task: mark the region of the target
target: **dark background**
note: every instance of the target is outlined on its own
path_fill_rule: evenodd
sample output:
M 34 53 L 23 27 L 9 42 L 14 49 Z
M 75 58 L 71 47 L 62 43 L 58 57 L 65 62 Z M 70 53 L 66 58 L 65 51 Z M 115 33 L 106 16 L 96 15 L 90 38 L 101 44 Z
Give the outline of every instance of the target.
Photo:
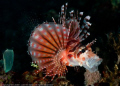
M 102 71 L 102 65 L 104 64 L 108 64 L 108 67 L 112 63 L 114 64 L 117 60 L 117 56 L 114 52 L 114 50 L 110 52 L 107 51 L 113 48 L 111 48 L 107 47 L 107 43 L 106 42 L 107 38 L 106 35 L 110 32 L 116 34 L 120 33 L 120 0 L 0 0 L 0 56 L 1 60 L 3 56 L 2 53 L 7 49 L 13 49 L 15 54 L 14 59 L 14 64 L 12 70 L 19 73 L 23 73 L 23 72 L 32 70 L 33 69 L 30 65 L 31 59 L 27 52 L 28 46 L 27 46 L 30 35 L 33 30 L 35 26 L 44 22 L 45 21 L 51 22 L 52 21 L 52 17 L 54 17 L 57 22 L 58 13 L 59 13 L 61 9 L 61 5 L 66 4 L 64 3 L 68 2 L 68 12 L 73 9 L 76 10 L 83 11 L 84 13 L 84 17 L 88 15 L 92 16 L 90 21 L 92 25 L 89 31 L 92 35 L 87 38 L 85 43 L 89 42 L 96 38 L 98 39 L 97 43 L 93 46 L 93 50 L 94 50 L 94 46 L 102 48 L 101 49 L 101 53 L 99 56 L 104 59 L 108 59 L 101 64 L 100 71 Z M 80 79 L 83 83 L 84 79 L 83 72 L 79 72 L 79 74 L 73 69 L 69 69 L 72 70 L 68 73 L 67 77 L 74 83 L 79 83 Z M 106 52 L 108 56 L 106 58 L 102 53 L 102 52 Z M 82 67 L 81 70 L 85 71 Z M 77 80 L 77 81 L 74 80 L 78 79 Z

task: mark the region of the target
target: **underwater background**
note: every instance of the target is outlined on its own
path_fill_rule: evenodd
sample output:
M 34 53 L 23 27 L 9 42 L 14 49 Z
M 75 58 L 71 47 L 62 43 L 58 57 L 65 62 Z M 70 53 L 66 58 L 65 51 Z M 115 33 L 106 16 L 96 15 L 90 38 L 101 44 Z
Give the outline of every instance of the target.
M 27 51 L 28 51 L 28 42 L 30 35 L 34 28 L 37 25 L 47 21 L 52 23 L 52 18 L 53 16 L 57 22 L 58 18 L 58 15 L 61 9 L 60 9 L 63 4 L 67 2 L 68 2 L 68 8 L 67 12 L 68 12 L 73 9 L 75 10 L 82 11 L 84 12 L 84 16 L 88 16 L 87 15 L 91 16 L 90 23 L 91 21 L 92 25 L 89 30 L 91 34 L 86 40 L 81 43 L 85 44 L 89 42 L 95 38 L 97 39 L 97 41 L 92 47 L 93 51 L 95 51 L 99 57 L 103 59 L 103 61 L 100 65 L 99 67 L 99 71 L 101 74 L 102 79 L 104 78 L 106 79 L 96 84 L 96 86 L 109 86 L 109 85 L 113 86 L 117 86 L 118 85 L 115 85 L 120 83 L 120 69 L 119 71 L 120 66 L 119 62 L 120 62 L 120 22 L 120 0 L 0 0 L 0 35 L 1 39 L 0 44 L 0 59 L 3 59 L 3 54 L 6 49 L 12 49 L 14 52 L 14 60 L 13 65 L 11 71 L 13 71 L 15 75 L 11 75 L 9 73 L 5 74 L 2 70 L 3 69 L 2 65 L 0 71 L 0 76 L 5 75 L 5 77 L 7 75 L 14 76 L 10 78 L 12 82 L 8 82 L 5 80 L 0 80 L 4 83 L 10 84 L 12 83 L 23 84 L 27 82 L 22 81 L 23 79 L 21 78 L 25 77 L 24 73 L 33 71 L 35 68 L 31 66 L 32 59 L 31 58 Z M 69 82 L 70 80 L 71 85 L 78 86 L 84 86 L 84 80 L 85 82 L 84 75 L 85 69 L 81 67 L 74 68 L 70 67 L 68 67 L 68 73 L 66 74 L 66 78 Z M 111 71 L 112 73 L 114 75 L 111 75 Z

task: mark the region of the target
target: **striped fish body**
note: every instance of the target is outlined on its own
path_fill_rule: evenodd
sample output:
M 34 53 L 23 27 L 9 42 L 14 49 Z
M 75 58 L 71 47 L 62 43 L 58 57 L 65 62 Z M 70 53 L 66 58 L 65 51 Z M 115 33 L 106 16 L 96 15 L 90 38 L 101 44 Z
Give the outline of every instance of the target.
M 29 47 L 28 49 L 34 63 L 37 63 L 39 67 L 39 70 L 35 72 L 35 74 L 44 69 L 46 69 L 46 73 L 45 77 L 48 76 L 52 76 L 52 81 L 56 75 L 61 76 L 62 76 L 66 73 L 67 69 L 66 65 L 67 66 L 73 66 L 71 67 L 78 66 L 82 66 L 91 71 L 91 72 L 96 71 L 99 64 L 101 63 L 102 59 L 99 58 L 96 54 L 92 52 L 91 45 L 94 44 L 95 40 L 94 40 L 86 45 L 87 46 L 83 46 L 82 47 L 81 42 L 90 35 L 89 34 L 87 31 L 88 30 L 90 25 L 92 25 L 86 20 L 89 20 L 89 16 L 86 16 L 84 19 L 84 23 L 80 29 L 80 27 L 79 22 L 80 24 L 80 20 L 78 20 L 74 17 L 72 17 L 68 20 L 65 19 L 65 15 L 64 15 L 60 18 L 62 22 L 61 24 L 56 24 L 56 22 L 48 24 L 49 23 L 44 23 L 36 27 L 30 37 L 29 42 Z M 63 9 L 60 11 L 63 12 Z M 81 12 L 80 15 L 82 14 Z

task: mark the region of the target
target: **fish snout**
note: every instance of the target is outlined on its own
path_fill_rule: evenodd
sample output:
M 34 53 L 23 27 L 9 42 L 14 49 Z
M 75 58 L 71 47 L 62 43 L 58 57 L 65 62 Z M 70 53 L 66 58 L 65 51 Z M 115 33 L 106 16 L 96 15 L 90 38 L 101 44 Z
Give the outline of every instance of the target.
M 82 66 L 84 67 L 90 71 L 90 72 L 94 72 L 98 70 L 98 66 L 101 64 L 102 60 L 102 59 L 95 55 L 95 57 L 87 59 L 85 64 Z

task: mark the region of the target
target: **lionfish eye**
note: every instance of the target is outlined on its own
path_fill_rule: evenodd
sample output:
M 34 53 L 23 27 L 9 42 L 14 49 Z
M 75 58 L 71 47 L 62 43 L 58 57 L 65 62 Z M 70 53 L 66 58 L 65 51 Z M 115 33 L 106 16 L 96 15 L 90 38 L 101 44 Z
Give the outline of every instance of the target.
M 82 49 L 81 52 L 84 53 L 85 51 L 85 49 Z

